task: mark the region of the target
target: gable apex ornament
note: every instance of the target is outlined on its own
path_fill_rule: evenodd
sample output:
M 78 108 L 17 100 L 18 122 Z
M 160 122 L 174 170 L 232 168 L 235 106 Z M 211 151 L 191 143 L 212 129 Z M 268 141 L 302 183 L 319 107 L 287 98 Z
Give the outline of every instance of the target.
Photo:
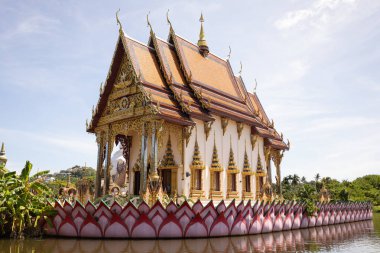
M 117 24 L 119 27 L 119 34 L 122 35 L 123 35 L 123 28 L 121 23 L 119 19 L 119 15 L 118 15 L 120 11 L 120 8 L 119 8 L 116 13 L 116 18 Z
M 200 32 L 199 37 L 198 44 L 197 42 L 199 49 L 200 53 L 205 57 L 207 56 L 209 52 L 209 48 L 206 41 L 205 36 L 203 25 L 204 21 L 203 13 L 201 13 L 201 16 L 199 20 L 201 24 Z

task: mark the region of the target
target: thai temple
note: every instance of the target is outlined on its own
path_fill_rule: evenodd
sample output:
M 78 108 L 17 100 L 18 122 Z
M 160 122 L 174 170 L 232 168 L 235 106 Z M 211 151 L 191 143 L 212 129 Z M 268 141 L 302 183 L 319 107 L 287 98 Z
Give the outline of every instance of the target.
M 197 43 L 190 42 L 177 34 L 168 17 L 169 33 L 167 41 L 157 37 L 148 19 L 150 34 L 147 44 L 139 42 L 128 36 L 118 18 L 119 34 L 110 67 L 105 82 L 101 85 L 98 102 L 92 111 L 92 119 L 86 123 L 87 132 L 95 134 L 98 147 L 95 192 L 96 198 L 108 194 L 116 190 L 131 195 L 142 195 L 159 189 L 169 196 L 183 196 L 195 200 L 238 200 L 263 199 L 266 190 L 272 192 L 271 184 L 273 177 L 277 187 L 272 193 L 281 197 L 281 171 L 280 167 L 284 152 L 289 149 L 289 142 L 285 143 L 282 134 L 278 133 L 265 111 L 256 93 L 248 92 L 240 71 L 238 75 L 233 72 L 229 59 L 224 59 L 214 54 L 211 46 L 206 41 L 203 15 L 201 15 L 199 39 Z

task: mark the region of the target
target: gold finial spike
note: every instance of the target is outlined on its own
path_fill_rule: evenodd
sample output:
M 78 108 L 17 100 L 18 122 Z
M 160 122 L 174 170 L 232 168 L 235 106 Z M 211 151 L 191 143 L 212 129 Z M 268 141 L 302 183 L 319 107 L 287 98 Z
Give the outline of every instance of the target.
M 169 15 L 169 10 L 168 8 L 166 15 L 168 26 L 169 24 L 171 28 L 172 27 L 171 20 L 170 22 Z
M 149 11 L 146 17 L 147 22 L 147 26 L 150 27 L 151 33 L 153 30 L 151 24 L 149 20 L 150 11 Z
M 231 56 L 231 46 L 229 46 L 229 52 L 227 58 L 227 60 L 229 60 Z
M 257 85 L 257 81 L 255 77 L 255 86 L 253 92 L 254 93 L 256 93 L 257 87 L 258 83 Z
M 2 143 L 1 149 L 0 153 L 5 153 L 5 146 L 3 141 Z
M 240 60 L 240 65 L 239 76 L 241 76 L 243 67 L 242 63 Z
M 120 11 L 120 7 L 116 13 L 116 19 L 117 23 L 119 26 L 119 31 L 121 34 L 123 30 L 122 25 L 119 19 L 119 15 L 118 15 Z
M 200 53 L 205 57 L 208 55 L 209 51 L 209 49 L 206 41 L 205 36 L 203 25 L 204 21 L 203 13 L 201 13 L 201 16 L 199 20 L 201 23 L 200 33 L 199 36 L 198 45 Z

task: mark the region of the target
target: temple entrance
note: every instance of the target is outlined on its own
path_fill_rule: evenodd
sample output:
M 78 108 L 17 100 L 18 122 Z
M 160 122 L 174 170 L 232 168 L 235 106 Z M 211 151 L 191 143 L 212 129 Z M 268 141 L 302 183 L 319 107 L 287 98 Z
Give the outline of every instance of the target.
M 171 194 L 172 190 L 172 184 L 171 186 L 172 177 L 171 179 L 172 175 L 170 174 L 172 174 L 171 170 L 166 169 L 161 171 L 162 175 L 162 183 L 163 191 L 164 191 L 169 195 Z
M 134 176 L 134 195 L 139 195 L 140 187 L 140 171 L 135 171 Z

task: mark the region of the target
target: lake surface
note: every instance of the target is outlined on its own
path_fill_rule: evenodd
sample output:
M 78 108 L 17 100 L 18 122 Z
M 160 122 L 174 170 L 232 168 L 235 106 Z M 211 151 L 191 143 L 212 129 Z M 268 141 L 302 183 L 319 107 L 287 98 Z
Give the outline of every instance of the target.
M 38 240 L 25 240 L 21 241 L 11 240 L 0 240 L 0 252 L 32 252 L 64 253 L 87 252 L 113 253 L 124 252 L 134 253 L 157 252 L 237 252 L 360 252 L 365 253 L 380 252 L 380 214 L 375 212 L 373 220 L 319 227 L 315 228 L 273 233 L 258 235 L 223 238 L 199 239 L 173 240 L 91 240 L 85 239 L 81 240 L 49 238 Z

